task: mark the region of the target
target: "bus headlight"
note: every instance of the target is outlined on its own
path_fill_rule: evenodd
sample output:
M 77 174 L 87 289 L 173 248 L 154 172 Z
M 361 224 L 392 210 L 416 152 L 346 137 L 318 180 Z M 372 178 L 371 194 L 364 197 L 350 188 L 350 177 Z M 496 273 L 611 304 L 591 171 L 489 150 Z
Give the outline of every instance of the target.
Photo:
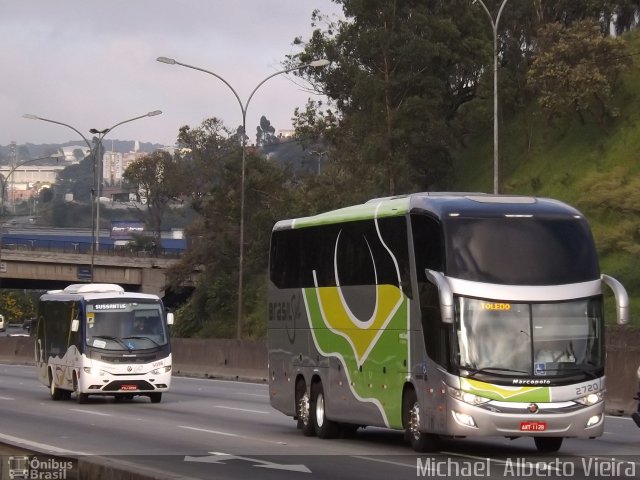
M 462 401 L 471 405 L 480 405 L 489 402 L 490 400 L 489 398 L 483 397 L 476 395 L 451 387 L 447 386 L 447 390 L 449 395 L 454 398 L 458 400 Z
M 586 406 L 590 406 L 600 402 L 603 400 L 603 394 L 602 392 L 598 392 L 596 393 L 592 393 L 586 396 L 578 398 L 575 401 Z
M 172 367 L 170 366 L 165 366 L 152 370 L 150 373 L 154 375 L 159 375 L 161 374 L 170 372 Z

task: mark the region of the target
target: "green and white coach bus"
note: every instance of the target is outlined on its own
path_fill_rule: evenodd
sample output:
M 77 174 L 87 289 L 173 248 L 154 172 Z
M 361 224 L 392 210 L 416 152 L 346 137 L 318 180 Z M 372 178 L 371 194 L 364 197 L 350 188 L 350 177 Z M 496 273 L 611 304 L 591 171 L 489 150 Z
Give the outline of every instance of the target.
M 613 289 L 618 323 L 627 323 L 628 297 L 622 284 L 601 272 L 589 224 L 579 211 L 559 201 L 542 198 L 466 193 L 420 193 L 381 199 L 309 217 L 279 221 L 273 228 L 270 251 L 268 307 L 268 350 L 271 406 L 295 419 L 305 435 L 327 438 L 368 426 L 402 429 L 416 451 L 435 449 L 438 438 L 478 436 L 533 437 L 538 451 L 557 451 L 566 437 L 596 438 L 603 433 L 605 378 L 603 285 Z
M 140 395 L 149 397 L 152 403 L 158 403 L 170 386 L 172 362 L 168 325 L 173 323 L 173 313 L 167 313 L 160 298 L 156 295 L 127 292 L 120 286 L 113 284 L 73 284 L 62 290 L 50 291 L 40 297 L 37 322 L 32 332 L 35 337 L 35 360 L 39 381 L 50 388 L 50 395 L 53 400 L 68 399 L 74 391 L 79 404 L 86 402 L 89 395 L 112 395 L 118 400 Z

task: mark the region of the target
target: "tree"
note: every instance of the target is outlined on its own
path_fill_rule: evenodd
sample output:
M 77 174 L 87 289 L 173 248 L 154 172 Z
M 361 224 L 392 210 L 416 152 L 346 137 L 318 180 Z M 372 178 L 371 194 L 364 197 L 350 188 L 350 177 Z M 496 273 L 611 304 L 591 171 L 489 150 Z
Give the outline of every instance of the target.
M 275 129 L 270 122 L 265 116 L 261 116 L 260 120 L 260 124 L 257 128 L 256 139 L 256 146 L 263 146 L 272 145 L 278 142 L 278 140 L 275 134 Z
M 12 323 L 19 322 L 25 319 L 33 317 L 35 314 L 35 307 L 32 300 L 29 296 L 22 294 L 18 291 L 5 290 L 0 293 L 0 313 L 4 316 L 6 321 Z
M 152 232 L 158 247 L 161 243 L 162 221 L 171 201 L 176 200 L 182 191 L 182 184 L 183 176 L 180 171 L 180 166 L 172 156 L 166 151 L 156 150 L 150 154 L 142 156 L 130 164 L 124 172 L 123 177 L 129 183 L 134 186 L 138 200 L 146 199 L 144 207 L 138 207 L 139 210 L 144 212 L 144 217 L 147 225 Z
M 183 154 L 182 159 L 191 171 L 197 171 L 199 175 L 190 175 L 183 191 L 192 201 L 198 217 L 187 229 L 192 244 L 179 264 L 171 273 L 171 282 L 176 288 L 188 282 L 197 274 L 198 281 L 188 302 L 180 309 L 176 328 L 181 335 L 196 336 L 234 337 L 236 332 L 240 206 L 241 161 L 242 153 L 238 135 L 229 131 L 216 119 L 208 119 L 198 128 L 182 127 L 178 140 Z M 245 203 L 245 248 L 243 309 L 246 314 L 243 324 L 245 336 L 260 336 L 264 329 L 265 304 L 264 275 L 267 268 L 270 233 L 275 221 L 290 215 L 292 205 L 300 204 L 301 191 L 299 186 L 290 183 L 291 175 L 276 163 L 267 161 L 256 149 L 246 149 Z
M 51 202 L 53 200 L 54 196 L 52 188 L 48 187 L 44 187 L 39 190 L 38 195 L 38 202 L 44 204 Z
M 567 27 L 557 23 L 547 25 L 542 29 L 540 37 L 540 48 L 529 72 L 529 84 L 537 93 L 540 106 L 550 120 L 560 117 L 576 114 L 583 124 L 591 117 L 606 132 L 606 121 L 616 113 L 611 105 L 612 93 L 615 88 L 621 72 L 630 65 L 630 57 L 627 53 L 625 43 L 620 39 L 603 35 L 597 22 L 593 21 L 581 21 Z
M 484 25 L 478 12 L 469 8 L 469 2 L 455 0 L 447 2 L 431 1 L 373 0 L 365 2 L 352 0 L 337 0 L 342 6 L 347 20 L 329 23 L 327 30 L 316 29 L 304 45 L 304 52 L 290 58 L 291 64 L 306 62 L 316 58 L 328 58 L 332 63 L 332 67 L 300 72 L 314 83 L 320 91 L 330 97 L 332 110 L 326 112 L 327 121 L 317 121 L 316 115 L 306 111 L 297 126 L 304 130 L 306 121 L 313 119 L 315 125 L 327 124 L 333 130 L 321 133 L 334 148 L 331 161 L 340 166 L 340 173 L 358 181 L 367 178 L 366 190 L 358 188 L 365 196 L 398 193 L 447 184 L 450 177 L 451 151 L 460 138 L 455 121 L 463 106 L 475 97 L 479 76 L 485 66 L 477 59 L 477 52 L 483 49 L 481 30 Z M 320 24 L 321 16 L 316 11 L 313 19 Z

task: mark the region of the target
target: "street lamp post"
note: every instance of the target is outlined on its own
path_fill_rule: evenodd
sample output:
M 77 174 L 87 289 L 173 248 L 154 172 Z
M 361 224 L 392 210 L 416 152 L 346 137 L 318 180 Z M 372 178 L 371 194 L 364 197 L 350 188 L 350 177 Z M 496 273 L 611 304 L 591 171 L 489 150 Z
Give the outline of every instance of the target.
M 93 128 L 89 130 L 90 133 L 98 136 L 98 139 L 96 147 L 97 153 L 94 164 L 97 164 L 97 175 L 95 175 L 97 199 L 96 208 L 96 229 L 97 233 L 94 238 L 95 244 L 94 250 L 99 252 L 100 230 L 100 203 L 103 177 L 102 172 L 102 142 L 105 136 L 115 128 L 125 123 L 128 123 L 143 118 L 159 115 L 163 112 L 159 110 L 155 110 L 139 116 L 126 120 L 120 122 L 107 129 L 100 130 Z
M 99 240 L 99 188 L 96 175 L 96 164 L 98 161 L 97 156 L 100 152 L 98 147 L 101 145 L 102 139 L 106 134 L 118 126 L 130 122 L 146 117 L 158 115 L 162 113 L 159 109 L 118 123 L 107 129 L 100 131 L 91 128 L 90 133 L 97 133 L 101 134 L 95 151 L 88 139 L 76 128 L 68 124 L 58 121 L 45 118 L 30 114 L 24 114 L 23 118 L 48 122 L 64 126 L 76 132 L 84 140 L 88 147 L 91 155 L 93 155 L 93 183 L 91 191 L 91 198 L 92 210 L 91 214 L 92 224 L 91 258 L 90 275 L 90 280 L 93 284 L 94 278 L 94 274 L 95 254 Z M 98 191 L 98 202 L 96 205 L 96 191 Z
M 14 172 L 19 168 L 27 164 L 42 160 L 53 158 L 59 159 L 61 155 L 58 154 L 26 160 L 15 165 L 9 170 L 6 176 L 0 175 L 0 278 L 3 271 L 2 266 L 3 231 L 4 227 L 4 213 L 6 189 L 7 183 Z
M 493 35 L 493 51 L 494 63 L 493 68 L 494 98 L 493 97 L 494 110 L 494 174 L 493 178 L 494 194 L 499 194 L 499 151 L 498 122 L 498 48 L 497 44 L 498 38 L 498 25 L 504 8 L 508 0 L 503 0 L 495 20 L 482 0 L 473 0 L 473 4 L 479 2 L 489 18 L 492 27 Z
M 256 91 L 266 82 L 277 75 L 284 74 L 307 67 L 321 67 L 326 65 L 330 62 L 325 59 L 318 60 L 294 67 L 278 71 L 268 76 L 258 83 L 252 91 L 244 104 L 239 95 L 229 82 L 219 75 L 211 71 L 199 67 L 186 64 L 171 58 L 163 57 L 158 57 L 157 61 L 171 65 L 178 65 L 206 73 L 215 77 L 224 83 L 232 92 L 239 104 L 242 116 L 242 129 L 241 146 L 242 150 L 241 171 L 240 225 L 238 288 L 237 327 L 237 339 L 241 339 L 243 308 L 243 282 L 244 260 L 244 226 L 245 194 L 245 175 L 246 153 L 246 115 L 249 104 Z

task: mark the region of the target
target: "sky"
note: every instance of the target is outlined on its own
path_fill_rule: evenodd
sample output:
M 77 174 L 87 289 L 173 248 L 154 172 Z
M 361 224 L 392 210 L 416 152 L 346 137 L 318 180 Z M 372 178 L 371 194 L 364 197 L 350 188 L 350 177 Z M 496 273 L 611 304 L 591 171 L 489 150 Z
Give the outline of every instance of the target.
M 232 130 L 242 124 L 242 109 L 231 89 L 214 76 L 182 66 L 162 64 L 156 57 L 166 57 L 216 73 L 232 86 L 244 104 L 253 90 L 262 80 L 281 69 L 286 55 L 300 52 L 301 48 L 292 44 L 296 37 L 309 38 L 313 30 L 311 16 L 314 9 L 334 17 L 340 16 L 341 9 L 329 0 L 104 0 L 0 0 L 0 145 L 32 143 L 60 143 L 83 139 L 70 128 L 48 122 L 24 119 L 25 113 L 71 125 L 90 140 L 90 129 L 102 130 L 151 111 L 162 110 L 163 114 L 122 124 L 105 136 L 105 145 L 111 139 L 148 142 L 174 146 L 180 126 L 198 127 L 205 118 L 217 117 Z M 304 107 L 308 98 L 318 98 L 304 89 L 299 77 L 276 75 L 257 90 L 247 107 L 247 133 L 253 139 L 261 116 L 265 115 L 277 131 L 291 129 L 291 118 L 296 107 Z

